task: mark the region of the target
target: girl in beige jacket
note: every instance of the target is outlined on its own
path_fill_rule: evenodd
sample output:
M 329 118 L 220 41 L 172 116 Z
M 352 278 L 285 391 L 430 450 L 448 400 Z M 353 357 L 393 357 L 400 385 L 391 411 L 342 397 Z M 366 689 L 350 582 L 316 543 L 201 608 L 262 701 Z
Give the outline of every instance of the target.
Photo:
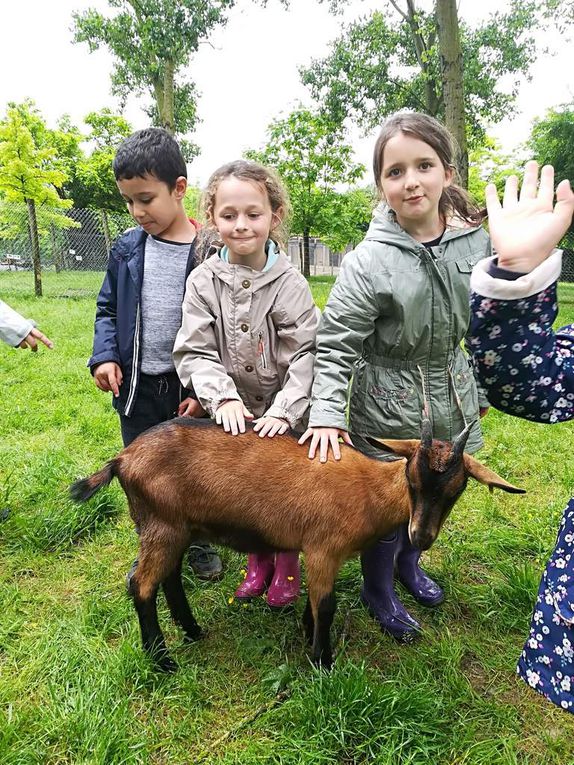
M 254 420 L 254 429 L 262 437 L 272 437 L 298 427 L 307 413 L 312 383 L 318 314 L 307 282 L 279 249 L 275 239 L 286 213 L 288 202 L 285 190 L 274 173 L 256 163 L 242 160 L 227 164 L 216 171 L 210 179 L 204 202 L 208 229 L 216 229 L 219 241 L 205 261 L 192 271 L 187 281 L 183 309 L 183 323 L 175 342 L 174 355 L 176 369 L 183 384 L 192 388 L 204 409 L 233 436 L 245 431 L 245 420 Z M 249 553 L 246 578 L 234 595 L 241 600 L 262 595 L 268 585 L 267 601 L 271 606 L 282 607 L 295 601 L 299 594 L 300 576 L 297 550 L 277 553 Z

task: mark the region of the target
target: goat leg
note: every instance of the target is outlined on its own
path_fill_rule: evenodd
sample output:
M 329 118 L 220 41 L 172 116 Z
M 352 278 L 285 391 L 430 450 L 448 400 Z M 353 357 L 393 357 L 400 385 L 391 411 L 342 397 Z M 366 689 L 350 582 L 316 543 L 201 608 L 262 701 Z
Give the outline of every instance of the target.
M 139 621 L 143 648 L 152 660 L 156 668 L 160 671 L 168 673 L 174 672 L 177 668 L 176 664 L 171 658 L 167 650 L 164 636 L 159 625 L 157 613 L 157 587 L 147 599 L 140 597 L 137 585 L 132 579 L 133 587 L 133 598 Z
M 328 670 L 332 665 L 332 651 L 330 639 L 330 631 L 336 608 L 334 585 L 338 571 L 342 563 L 342 559 L 337 558 L 333 559 L 332 552 L 330 556 L 323 551 L 318 550 L 313 552 L 304 551 L 309 597 L 314 628 L 313 633 L 312 656 L 313 662 Z
M 336 608 L 336 601 L 334 589 L 329 594 L 323 597 L 318 603 L 312 651 L 312 658 L 315 664 L 327 670 L 331 668 L 333 659 L 330 637 L 330 632 Z
M 184 590 L 181 575 L 182 562 L 183 556 L 180 558 L 175 570 L 164 580 L 162 584 L 166 600 L 173 619 L 183 630 L 185 635 L 184 639 L 188 642 L 193 642 L 202 638 L 204 633 L 196 621 L 194 617 Z
M 305 631 L 306 638 L 309 645 L 313 645 L 315 626 L 311 604 L 310 598 L 308 596 L 302 619 Z

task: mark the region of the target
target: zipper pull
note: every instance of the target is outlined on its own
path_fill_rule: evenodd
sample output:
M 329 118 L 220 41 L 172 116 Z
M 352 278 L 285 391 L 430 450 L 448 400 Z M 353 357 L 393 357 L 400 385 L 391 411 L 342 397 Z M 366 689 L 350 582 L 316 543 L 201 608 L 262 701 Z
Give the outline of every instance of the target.
M 266 358 L 262 332 L 259 332 L 258 339 L 258 347 L 257 351 L 259 356 L 260 356 L 262 368 L 265 369 L 267 368 L 267 362 Z

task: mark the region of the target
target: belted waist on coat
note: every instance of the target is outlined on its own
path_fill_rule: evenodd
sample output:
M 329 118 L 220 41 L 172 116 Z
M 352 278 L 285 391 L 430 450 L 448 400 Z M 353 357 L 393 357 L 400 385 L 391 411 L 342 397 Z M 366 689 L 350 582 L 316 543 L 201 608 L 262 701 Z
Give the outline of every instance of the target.
M 362 360 L 374 366 L 390 369 L 401 370 L 416 371 L 418 368 L 425 369 L 428 360 L 426 356 L 418 360 L 412 360 L 389 357 L 372 354 L 366 354 L 362 356 Z M 449 366 L 454 358 L 455 354 L 453 353 L 448 360 Z

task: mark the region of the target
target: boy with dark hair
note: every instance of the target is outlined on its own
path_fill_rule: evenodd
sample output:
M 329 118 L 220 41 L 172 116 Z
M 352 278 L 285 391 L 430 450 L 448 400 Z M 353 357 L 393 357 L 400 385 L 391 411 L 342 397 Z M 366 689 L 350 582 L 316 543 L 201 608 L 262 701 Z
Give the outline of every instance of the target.
M 187 168 L 177 142 L 168 132 L 160 128 L 148 128 L 134 133 L 119 146 L 113 165 L 117 186 L 138 226 L 125 232 L 114 244 L 110 253 L 107 270 L 97 301 L 93 353 L 88 363 L 98 389 L 113 392 L 113 404 L 119 415 L 123 444 L 127 445 L 148 428 L 179 415 L 198 416 L 204 412 L 192 392 L 182 388 L 172 360 L 173 345 L 182 320 L 181 308 L 187 276 L 195 265 L 195 241 L 198 224 L 187 217 L 183 203 L 187 185 Z M 211 579 L 221 575 L 221 562 L 215 550 L 207 545 L 193 545 L 189 552 L 190 565 L 200 578 Z

